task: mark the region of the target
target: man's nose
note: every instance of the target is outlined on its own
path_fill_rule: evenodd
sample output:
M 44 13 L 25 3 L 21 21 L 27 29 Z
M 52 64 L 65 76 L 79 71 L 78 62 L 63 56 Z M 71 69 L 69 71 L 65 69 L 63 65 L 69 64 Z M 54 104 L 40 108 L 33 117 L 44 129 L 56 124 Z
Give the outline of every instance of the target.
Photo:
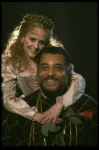
M 48 75 L 53 76 L 56 74 L 55 70 L 53 68 L 49 68 L 48 73 Z

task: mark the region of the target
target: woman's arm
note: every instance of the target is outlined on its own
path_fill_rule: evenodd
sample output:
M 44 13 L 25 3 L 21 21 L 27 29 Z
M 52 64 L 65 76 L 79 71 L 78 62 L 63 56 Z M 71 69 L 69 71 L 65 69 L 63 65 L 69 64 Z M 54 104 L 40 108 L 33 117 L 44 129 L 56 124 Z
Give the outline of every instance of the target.
M 71 70 L 72 76 L 72 80 L 70 88 L 68 90 L 63 96 L 57 97 L 57 100 L 59 100 L 63 103 L 64 107 L 64 109 L 68 108 L 69 106 L 73 104 L 84 94 L 85 87 L 86 83 L 85 85 L 85 79 L 79 74 L 75 73 L 73 69 L 74 68 L 72 65 L 72 72 Z
M 12 67 L 6 66 L 6 68 L 3 61 L 2 63 L 2 71 L 1 73 L 3 80 L 2 84 L 1 84 L 3 96 L 3 103 L 6 109 L 11 112 L 14 113 L 18 114 L 31 120 L 33 120 L 33 117 L 38 110 L 37 109 L 34 105 L 34 107 L 30 107 L 21 97 L 17 98 L 19 97 L 16 97 L 17 92 L 16 94 L 16 87 L 17 83 L 16 78 L 17 78 L 15 72 L 10 68 Z

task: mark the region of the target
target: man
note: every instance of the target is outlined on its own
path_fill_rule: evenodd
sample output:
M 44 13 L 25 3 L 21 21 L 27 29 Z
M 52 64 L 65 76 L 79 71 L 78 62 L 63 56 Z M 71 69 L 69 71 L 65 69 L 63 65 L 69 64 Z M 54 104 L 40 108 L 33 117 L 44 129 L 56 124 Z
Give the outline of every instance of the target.
M 38 112 L 34 115 L 33 120 L 41 124 L 51 123 L 56 124 L 58 124 L 62 122 L 63 120 L 64 119 L 60 118 L 63 111 L 64 110 L 62 102 L 59 101 L 59 105 L 56 104 L 57 115 L 55 114 L 57 117 L 57 118 L 53 119 L 52 117 L 51 119 L 47 118 L 44 112 L 48 112 L 48 114 L 51 114 L 50 109 L 51 106 L 56 103 L 56 97 L 59 96 L 63 95 L 68 89 L 71 83 L 71 68 L 69 63 L 68 56 L 65 50 L 60 47 L 50 47 L 44 49 L 39 53 L 37 66 L 38 70 L 38 79 L 41 90 L 39 90 L 25 97 L 25 101 L 32 107 L 32 106 L 36 106 L 38 108 Z M 47 140 L 50 141 L 50 145 L 51 143 L 51 141 L 50 140 L 52 136 L 52 132 L 50 135 L 50 139 Z M 61 129 L 63 129 L 63 124 L 61 124 Z M 36 97 L 38 98 L 34 100 L 34 97 Z M 55 108 L 56 107 L 54 107 L 53 112 Z M 46 118 L 45 120 L 44 117 L 46 117 Z M 53 137 L 55 135 L 54 133 Z M 51 109 L 52 111 L 52 108 Z
M 82 120 L 82 127 L 81 125 L 81 121 L 77 117 L 73 117 L 73 115 L 79 112 L 83 112 L 86 110 L 92 109 L 94 111 L 96 110 L 97 104 L 93 99 L 88 96 L 84 95 L 74 104 L 69 108 L 65 110 L 63 106 L 62 102 L 59 101 L 59 105 L 56 105 L 57 114 L 55 114 L 56 118 L 55 119 L 47 117 L 46 118 L 46 114 L 51 117 L 51 113 L 50 108 L 56 102 L 56 97 L 59 96 L 63 95 L 67 91 L 70 86 L 71 82 L 71 68 L 69 62 L 68 56 L 66 52 L 63 48 L 59 47 L 51 47 L 43 49 L 39 54 L 38 57 L 38 61 L 37 65 L 38 69 L 38 78 L 39 84 L 41 89 L 25 97 L 24 99 L 29 105 L 30 106 L 36 106 L 38 110 L 34 116 L 33 118 L 33 122 L 18 115 L 19 121 L 18 127 L 13 129 L 13 137 L 15 137 L 16 141 L 19 144 L 15 145 L 17 146 L 21 144 L 22 146 L 27 145 L 27 141 L 28 142 L 28 146 L 35 145 L 35 146 L 40 145 L 71 145 L 71 142 L 74 146 L 76 142 L 76 146 L 77 144 L 77 138 L 78 140 L 78 144 L 81 145 L 87 145 L 92 143 L 93 145 L 94 138 L 96 142 L 96 139 L 94 135 L 91 139 L 89 133 L 89 128 L 92 129 L 88 120 Z M 67 132 L 63 139 L 63 132 L 65 126 Z M 65 123 L 64 117 L 68 116 L 71 118 L 68 118 Z M 71 141 L 71 131 L 72 133 L 72 140 L 74 141 Z M 83 130 L 82 132 L 83 127 L 87 127 Z M 14 134 L 16 129 L 16 133 L 19 135 Z M 71 126 L 71 121 L 72 123 L 72 129 Z M 77 131 L 77 126 L 78 128 L 78 134 Z M 81 133 L 78 135 L 79 131 Z M 53 113 L 55 108 L 54 106 Z M 42 135 L 42 131 L 43 129 L 43 133 Z M 46 140 L 45 142 L 45 138 L 46 136 Z M 92 130 L 95 131 L 95 129 Z M 89 141 L 92 140 L 91 142 Z M 76 127 L 76 131 L 75 130 Z M 76 132 L 76 136 L 75 135 Z
M 69 62 L 67 54 L 62 48 L 56 47 L 50 47 L 42 51 L 41 52 L 39 55 L 40 56 L 38 60 L 38 78 L 39 84 L 41 88 L 42 94 L 44 95 L 51 100 L 52 99 L 54 99 L 55 100 L 57 96 L 63 95 L 68 89 L 70 85 L 71 75 L 70 71 L 71 71 Z M 42 118 L 44 115 L 45 114 L 36 113 L 33 119 L 36 121 L 40 122 L 41 124 L 45 124 L 48 120 L 49 124 L 51 121 L 50 119 L 49 121 L 47 117 L 45 121 L 42 120 Z M 61 110 L 58 112 L 58 116 L 60 114 L 62 109 L 63 109 L 63 104 L 59 102 L 61 104 L 58 106 L 56 106 L 56 109 Z M 57 122 L 58 124 L 58 121 L 62 121 L 58 117 Z M 52 121 L 55 123 L 56 119 Z M 54 102 L 55 104 L 55 101 Z
M 61 106 L 57 107 L 56 105 L 57 113 L 57 117 L 55 120 L 52 118 L 50 119 L 46 117 L 45 112 L 52 113 L 49 111 L 51 106 L 56 102 L 56 97 L 59 96 L 63 95 L 68 89 L 71 83 L 71 70 L 69 62 L 68 56 L 65 50 L 59 47 L 48 47 L 50 48 L 45 48 L 45 49 L 41 51 L 38 57 L 38 65 L 37 63 L 38 71 L 38 79 L 41 90 L 35 92 L 25 97 L 25 99 L 31 107 L 35 105 L 38 109 L 38 111 L 32 119 L 40 124 L 52 123 L 55 124 L 61 124 L 61 128 L 63 131 L 63 125 L 64 123 L 62 118 L 61 118 L 64 111 L 63 104 L 59 102 Z M 73 106 L 74 111 L 76 112 L 80 110 L 81 111 L 89 110 L 90 109 L 95 110 L 97 106 L 97 103 L 91 98 L 87 96 L 83 95 Z M 84 142 L 85 137 L 81 136 L 83 135 L 81 133 L 80 138 L 84 138 L 80 140 L 81 142 L 83 141 L 83 146 L 84 144 L 88 145 L 87 138 Z M 48 137 L 49 145 L 51 145 L 51 140 L 55 134 L 50 133 L 49 139 Z M 71 118 L 75 120 L 71 120 L 77 127 L 78 123 L 81 120 L 77 120 L 78 122 L 76 122 L 76 119 L 78 118 Z M 76 134 L 76 145 L 77 143 L 77 132 Z M 44 120 L 44 115 L 46 118 L 46 120 Z M 38 97 L 35 99 L 34 101 L 34 97 Z M 89 126 L 85 127 L 88 128 L 89 128 Z M 78 130 L 80 131 L 81 130 L 82 128 Z M 69 128 L 68 131 L 70 130 Z

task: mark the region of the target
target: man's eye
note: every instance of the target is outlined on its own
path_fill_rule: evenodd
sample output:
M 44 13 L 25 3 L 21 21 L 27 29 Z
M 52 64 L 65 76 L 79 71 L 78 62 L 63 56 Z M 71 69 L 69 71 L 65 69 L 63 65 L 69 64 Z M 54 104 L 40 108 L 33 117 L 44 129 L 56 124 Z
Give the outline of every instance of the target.
M 42 70 L 45 70 L 49 67 L 44 66 L 43 68 L 42 66 Z
M 62 67 L 56 67 L 56 70 L 62 70 Z

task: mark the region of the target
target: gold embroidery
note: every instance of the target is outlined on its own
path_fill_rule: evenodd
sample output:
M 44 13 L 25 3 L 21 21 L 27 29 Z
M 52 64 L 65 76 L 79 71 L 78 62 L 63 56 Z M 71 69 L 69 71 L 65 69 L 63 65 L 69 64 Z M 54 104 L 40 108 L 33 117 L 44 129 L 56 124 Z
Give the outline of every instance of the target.
M 21 112 L 24 113 L 30 112 L 33 111 L 37 111 L 37 109 L 34 105 L 34 107 L 29 107 L 21 108 Z

